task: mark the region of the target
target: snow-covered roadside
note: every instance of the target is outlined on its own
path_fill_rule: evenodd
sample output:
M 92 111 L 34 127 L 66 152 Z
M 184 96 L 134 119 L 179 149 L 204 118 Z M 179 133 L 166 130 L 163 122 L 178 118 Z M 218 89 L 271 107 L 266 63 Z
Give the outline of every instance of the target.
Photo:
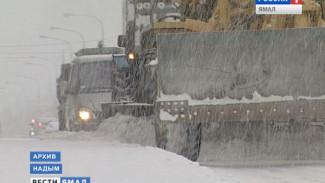
M 56 131 L 43 134 L 35 138 L 22 138 L 0 139 L 0 183 L 5 182 L 16 183 L 29 182 L 29 177 L 43 177 L 29 174 L 29 151 L 61 151 L 62 155 L 63 172 L 63 176 L 91 176 L 92 183 L 121 182 L 129 183 L 127 182 L 155 183 L 166 182 L 195 183 L 199 182 L 230 183 L 313 183 L 319 183 L 325 181 L 325 166 L 285 167 L 261 168 L 218 168 L 199 166 L 199 164 L 190 161 L 181 156 L 154 147 L 154 127 L 150 118 L 136 118 L 129 116 L 118 115 L 103 122 L 97 131 L 93 132 L 60 132 Z M 60 177 L 61 175 L 54 176 L 44 176 L 47 177 Z
M 29 155 L 30 151 L 61 151 L 62 155 L 63 172 L 63 176 L 90 176 L 93 183 L 120 182 L 158 183 L 162 182 L 177 183 L 184 182 L 189 183 L 206 182 L 204 183 L 220 182 L 221 179 L 214 176 L 214 172 L 208 168 L 199 166 L 199 164 L 190 161 L 180 156 L 152 147 L 142 147 L 139 145 L 122 144 L 118 142 L 98 142 L 94 141 L 56 140 L 46 139 L 42 140 L 38 139 L 0 139 L 0 182 L 20 183 L 29 182 L 29 177 L 43 177 L 29 174 Z M 44 177 L 59 177 L 50 175 Z
M 73 132 L 73 133 L 65 131 L 59 132 L 56 131 L 50 132 L 49 131 L 35 138 L 44 139 L 54 139 L 71 140 L 94 141 L 102 141 L 106 142 L 110 141 L 116 141 L 124 143 L 135 144 L 140 144 L 143 146 L 155 146 L 155 137 L 154 130 L 153 117 L 135 117 L 124 115 L 117 114 L 117 115 L 102 122 L 96 131 L 92 132 L 87 132 L 83 131 L 79 132 Z
M 301 167 L 293 166 L 285 167 L 261 168 L 241 168 L 237 169 L 221 168 L 215 168 L 214 171 L 216 176 L 222 178 L 226 182 L 230 181 L 238 183 L 321 183 L 325 182 L 325 166 L 299 166 Z
M 195 183 L 199 182 L 210 183 L 276 183 L 319 183 L 325 181 L 325 166 L 287 167 L 261 168 L 237 168 L 239 169 L 203 167 L 182 157 L 169 152 L 152 147 L 145 147 L 135 144 L 123 144 L 116 142 L 91 141 L 48 139 L 44 140 L 36 139 L 11 138 L 13 139 L 0 139 L 0 182 L 20 183 L 29 182 L 29 177 L 60 177 L 61 175 L 39 176 L 29 175 L 29 155 L 30 151 L 61 151 L 62 155 L 63 172 L 63 176 L 90 176 L 93 183 L 125 182 L 140 183 Z

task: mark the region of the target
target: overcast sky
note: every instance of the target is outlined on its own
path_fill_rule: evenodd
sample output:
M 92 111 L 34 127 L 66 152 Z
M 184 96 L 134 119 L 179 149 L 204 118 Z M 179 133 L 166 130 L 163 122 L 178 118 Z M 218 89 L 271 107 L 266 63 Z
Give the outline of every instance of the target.
M 82 17 L 71 17 L 67 18 L 62 15 L 65 13 L 70 13 L 95 16 L 103 21 L 105 29 L 105 42 L 106 46 L 116 46 L 116 36 L 120 33 L 122 28 L 121 15 L 122 9 L 120 0 L 0 0 L 0 15 L 1 19 L 0 26 L 0 49 L 1 57 L 5 57 L 22 56 L 22 54 L 8 54 L 14 52 L 19 53 L 23 51 L 31 51 L 36 54 L 44 50 L 43 55 L 52 52 L 61 52 L 62 48 L 68 52 L 68 46 L 63 45 L 59 47 L 49 46 L 42 46 L 36 47 L 33 45 L 44 44 L 62 44 L 62 42 L 53 40 L 40 39 L 39 35 L 46 35 L 58 38 L 63 39 L 73 44 L 73 52 L 82 47 L 81 39 L 78 35 L 74 33 L 56 30 L 54 31 L 49 29 L 50 25 L 68 29 L 75 30 L 81 33 L 85 37 L 87 47 L 93 47 L 97 45 L 97 40 L 101 39 L 101 32 L 100 25 L 96 20 Z M 14 47 L 8 48 L 8 46 L 19 46 L 19 44 L 26 47 Z
M 65 62 L 71 62 L 69 46 L 63 42 L 47 39 L 40 39 L 40 35 L 44 35 L 66 40 L 72 44 L 73 52 L 75 52 L 82 47 L 82 40 L 77 34 L 69 32 L 49 29 L 50 26 L 55 26 L 80 32 L 84 37 L 86 41 L 86 47 L 96 47 L 98 42 L 101 38 L 101 28 L 99 23 L 94 19 L 82 17 L 71 17 L 67 18 L 62 15 L 65 13 L 70 13 L 95 16 L 104 22 L 105 36 L 105 46 L 116 46 L 117 35 L 121 34 L 122 26 L 122 4 L 120 0 L 0 0 L 0 103 L 9 98 L 6 93 L 12 93 L 10 101 L 15 100 L 17 94 L 21 93 L 30 97 L 35 97 L 37 88 L 35 81 L 25 78 L 17 77 L 17 75 L 21 75 L 38 78 L 41 87 L 40 90 L 44 97 L 50 85 L 54 96 L 55 90 L 55 63 L 58 68 L 62 60 L 62 49 L 65 53 Z M 53 63 L 40 59 L 31 59 L 30 56 L 41 57 L 52 61 Z M 26 65 L 25 62 L 32 62 L 43 66 Z M 9 84 L 4 84 L 5 81 L 9 81 Z M 24 84 L 23 88 L 16 85 L 21 85 Z M 49 69 L 51 73 L 47 73 Z

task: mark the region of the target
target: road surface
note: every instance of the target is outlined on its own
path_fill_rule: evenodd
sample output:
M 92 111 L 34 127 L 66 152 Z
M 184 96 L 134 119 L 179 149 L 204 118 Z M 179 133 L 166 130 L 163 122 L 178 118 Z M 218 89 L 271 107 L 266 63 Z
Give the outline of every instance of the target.
M 152 183 L 172 182 L 198 183 L 197 182 L 239 183 L 321 183 L 325 181 L 325 166 L 280 167 L 268 168 L 217 168 L 201 166 L 182 157 L 162 150 L 154 147 L 123 143 L 107 138 L 100 138 L 90 133 L 84 132 L 75 133 L 67 132 L 53 132 L 52 134 L 41 137 L 33 138 L 0 138 L 0 178 L 1 182 L 20 183 L 29 182 L 31 177 L 43 177 L 40 175 L 30 175 L 29 168 L 30 161 L 29 156 L 30 151 L 60 151 L 62 155 L 63 175 L 52 175 L 47 177 L 76 176 L 91 177 L 91 183 L 127 182 Z

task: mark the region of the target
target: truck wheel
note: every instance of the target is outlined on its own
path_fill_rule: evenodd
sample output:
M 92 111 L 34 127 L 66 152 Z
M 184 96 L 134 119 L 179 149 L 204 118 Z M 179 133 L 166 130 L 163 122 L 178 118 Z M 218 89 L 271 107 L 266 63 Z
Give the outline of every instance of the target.
M 185 142 L 183 146 L 182 150 L 180 154 L 181 155 L 191 160 L 192 161 L 197 161 L 197 160 L 199 157 L 201 141 L 201 134 L 202 132 L 201 123 L 197 123 L 199 124 L 184 124 L 184 128 L 186 131 L 187 136 L 186 137 Z
M 155 129 L 156 135 L 156 143 L 157 147 L 170 151 L 183 156 L 192 161 L 197 161 L 200 152 L 201 138 L 202 129 L 200 123 L 190 124 L 192 123 L 170 123 L 166 124 L 160 123 L 156 123 Z

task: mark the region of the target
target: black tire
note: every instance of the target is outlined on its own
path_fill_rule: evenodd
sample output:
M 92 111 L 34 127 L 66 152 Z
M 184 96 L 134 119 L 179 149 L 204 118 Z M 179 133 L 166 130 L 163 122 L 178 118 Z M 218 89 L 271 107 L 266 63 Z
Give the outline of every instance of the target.
M 184 124 L 184 128 L 186 129 L 187 137 L 182 150 L 180 154 L 181 155 L 187 158 L 192 161 L 197 161 L 197 160 L 199 157 L 201 141 L 201 134 L 202 132 L 201 123 L 196 124 L 196 123 L 194 124 Z
M 155 135 L 156 145 L 157 147 L 162 149 L 166 149 L 167 139 L 166 134 L 167 130 L 165 125 L 162 123 L 157 123 L 156 121 L 155 126 Z
M 162 123 L 155 123 L 156 146 L 163 149 L 176 153 L 183 156 L 192 161 L 196 161 L 199 157 L 201 141 L 201 137 L 202 131 L 201 123 L 184 123 L 180 124 L 170 123 L 166 124 Z

